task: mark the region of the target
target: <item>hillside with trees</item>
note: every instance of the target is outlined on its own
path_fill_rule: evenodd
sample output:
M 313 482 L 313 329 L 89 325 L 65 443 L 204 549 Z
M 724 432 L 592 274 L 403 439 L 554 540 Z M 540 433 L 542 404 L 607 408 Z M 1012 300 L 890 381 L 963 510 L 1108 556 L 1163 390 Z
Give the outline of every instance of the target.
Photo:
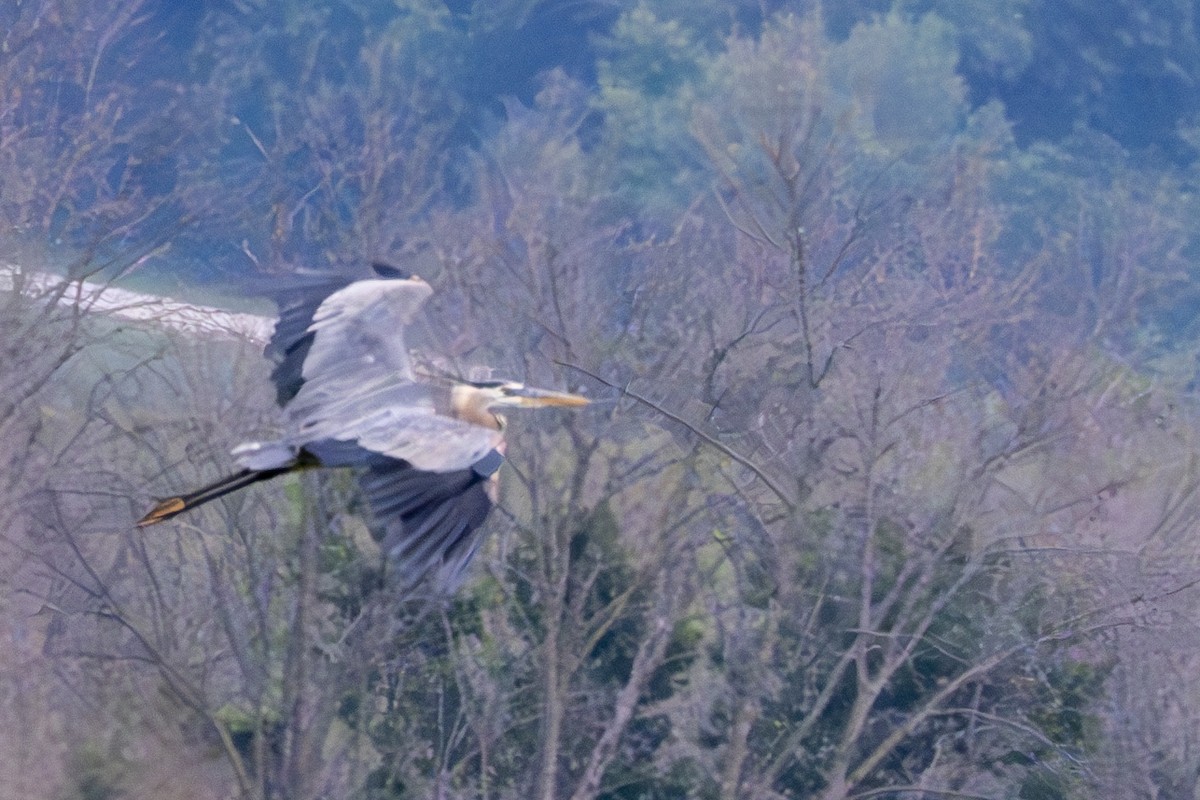
M 50 800 L 521 798 L 585 800 L 939 798 L 1191 798 L 1199 791 L 1200 683 L 1198 494 L 1196 94 L 1200 51 L 1194 3 L 924 0 L 661 2 L 249 0 L 195 4 L 37 0 L 0 7 L 0 260 L 19 266 L 0 298 L 0 534 L 0 695 L 9 711 L 0 739 L 0 795 Z M 342 272 L 373 258 L 405 265 L 436 289 L 410 339 L 426 363 L 471 378 L 480 371 L 588 394 L 585 412 L 515 419 L 490 536 L 452 602 L 402 596 L 380 578 L 381 556 L 351 473 L 323 470 L 264 484 L 151 530 L 132 527 L 153 501 L 227 473 L 230 447 L 280 426 L 260 342 L 194 334 L 98 312 L 82 282 L 203 296 L 218 291 L 265 295 L 299 271 Z

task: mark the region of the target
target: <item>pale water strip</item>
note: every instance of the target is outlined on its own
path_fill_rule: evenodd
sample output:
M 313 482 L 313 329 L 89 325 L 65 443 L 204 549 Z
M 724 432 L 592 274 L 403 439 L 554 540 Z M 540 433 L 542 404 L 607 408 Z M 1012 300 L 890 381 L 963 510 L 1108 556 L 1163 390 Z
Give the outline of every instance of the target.
M 140 293 L 107 284 L 84 281 L 68 282 L 59 301 L 61 305 L 78 307 L 85 310 L 135 322 L 150 323 L 193 334 L 247 340 L 264 343 L 270 338 L 275 319 L 254 314 L 234 312 L 214 307 L 198 305 L 168 297 Z M 12 264 L 0 263 L 0 291 L 13 291 L 18 285 L 22 293 L 32 298 L 42 297 L 63 287 L 65 278 L 49 273 L 28 271 Z

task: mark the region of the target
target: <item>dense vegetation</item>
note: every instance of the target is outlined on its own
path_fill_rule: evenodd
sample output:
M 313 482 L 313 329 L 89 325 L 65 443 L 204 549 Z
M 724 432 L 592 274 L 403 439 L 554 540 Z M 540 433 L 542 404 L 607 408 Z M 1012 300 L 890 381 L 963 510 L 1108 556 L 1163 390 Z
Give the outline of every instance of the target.
M 0 794 L 34 798 L 686 798 L 1192 798 L 1200 788 L 1193 743 L 1200 734 L 1196 430 L 1197 98 L 1200 50 L 1192 1 L 952 0 L 565 2 L 258 0 L 202 4 L 37 0 L 0 6 L 0 240 L 4 260 L 65 277 L 0 295 L 0 529 L 3 533 Z M 517 421 L 489 543 L 453 603 L 403 603 L 379 583 L 379 557 L 349 474 L 308 475 L 241 494 L 160 531 L 130 529 L 150 500 L 227 470 L 229 446 L 278 424 L 257 343 L 180 335 L 90 314 L 80 279 L 179 287 L 250 282 L 261 289 L 296 269 L 345 270 L 368 258 L 406 264 L 438 289 L 413 337 L 444 370 L 490 365 L 501 374 L 584 391 L 599 401 L 581 415 Z

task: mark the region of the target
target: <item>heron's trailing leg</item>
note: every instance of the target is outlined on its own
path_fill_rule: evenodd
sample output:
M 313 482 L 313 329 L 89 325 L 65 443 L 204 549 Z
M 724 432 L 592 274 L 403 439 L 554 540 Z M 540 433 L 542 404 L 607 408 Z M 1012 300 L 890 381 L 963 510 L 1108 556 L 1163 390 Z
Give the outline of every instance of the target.
M 193 492 L 159 501 L 152 510 L 136 523 L 139 528 L 168 520 L 183 512 L 255 483 L 276 477 L 299 467 L 299 464 L 285 467 L 262 470 L 245 469 Z

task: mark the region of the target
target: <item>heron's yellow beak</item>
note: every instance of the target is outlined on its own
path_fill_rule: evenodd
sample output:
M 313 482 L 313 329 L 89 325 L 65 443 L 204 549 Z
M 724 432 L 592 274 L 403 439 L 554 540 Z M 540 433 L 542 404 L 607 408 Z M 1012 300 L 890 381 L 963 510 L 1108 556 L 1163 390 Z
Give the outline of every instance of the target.
M 528 387 L 523 387 L 518 390 L 513 390 L 507 398 L 514 406 L 530 408 L 554 406 L 567 407 L 578 407 L 587 405 L 590 401 L 583 396 L 567 393 L 539 389 Z

